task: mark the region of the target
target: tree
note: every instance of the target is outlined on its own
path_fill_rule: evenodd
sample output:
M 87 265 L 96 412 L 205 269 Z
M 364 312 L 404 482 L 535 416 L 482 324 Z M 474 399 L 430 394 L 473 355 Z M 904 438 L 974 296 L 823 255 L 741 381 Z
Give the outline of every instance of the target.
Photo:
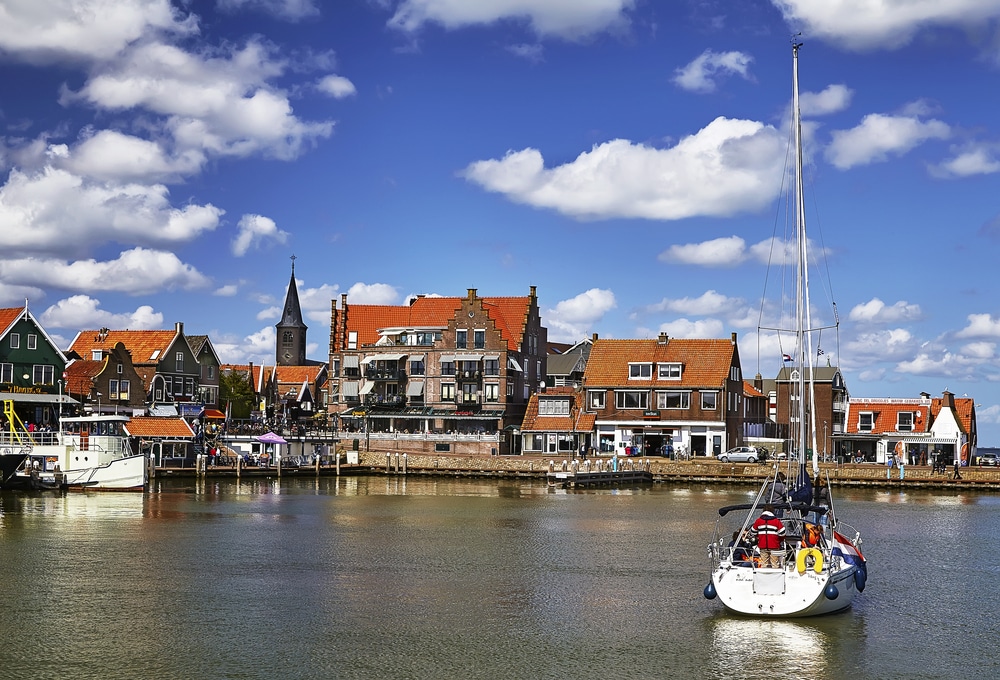
M 247 371 L 233 370 L 225 370 L 220 373 L 220 380 L 219 403 L 222 408 L 226 409 L 232 419 L 247 419 L 256 404 L 254 392 L 251 386 L 250 378 Z

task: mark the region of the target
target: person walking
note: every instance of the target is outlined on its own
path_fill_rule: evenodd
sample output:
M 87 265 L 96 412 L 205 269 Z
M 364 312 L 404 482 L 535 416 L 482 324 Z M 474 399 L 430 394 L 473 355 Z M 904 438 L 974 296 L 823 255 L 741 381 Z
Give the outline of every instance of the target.
M 899 479 L 902 480 L 904 479 L 905 467 L 905 456 L 900 458 L 898 465 L 899 469 Z
M 763 512 L 751 527 L 751 534 L 755 537 L 761 558 L 761 566 L 765 568 L 781 568 L 784 549 L 783 543 L 786 531 L 782 522 L 773 513 L 773 504 L 768 503 L 764 505 Z
M 893 465 L 893 458 L 892 454 L 887 454 L 886 460 L 887 462 L 887 479 L 891 479 L 891 472 Z
M 962 478 L 959 469 L 959 460 L 955 457 L 953 467 L 953 480 L 961 480 Z

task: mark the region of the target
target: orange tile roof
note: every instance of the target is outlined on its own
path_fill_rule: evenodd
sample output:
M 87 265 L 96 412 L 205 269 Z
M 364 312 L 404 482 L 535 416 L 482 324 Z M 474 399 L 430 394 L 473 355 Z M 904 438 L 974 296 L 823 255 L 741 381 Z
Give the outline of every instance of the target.
M 955 409 L 955 415 L 959 425 L 966 434 L 972 432 L 972 415 L 974 411 L 974 400 L 970 398 L 963 398 L 953 397 Z M 942 398 L 933 398 L 931 408 L 932 418 L 936 419 L 942 407 Z
M 0 309 L 0 334 L 4 334 L 12 327 L 24 310 L 23 306 L 18 308 L 4 308 Z
M 467 298 L 455 297 L 425 297 L 416 298 L 411 305 L 394 306 L 380 305 L 347 305 L 347 329 L 358 333 L 358 346 L 374 344 L 380 339 L 379 330 L 387 328 L 445 328 Z M 526 297 L 489 297 L 479 298 L 488 314 L 495 322 L 510 350 L 518 350 L 525 329 L 531 298 Z
M 662 344 L 656 339 L 599 339 L 593 344 L 583 379 L 587 386 L 626 387 L 723 387 L 728 378 L 736 347 L 731 339 L 693 339 L 671 338 L 666 344 Z M 629 380 L 629 363 L 682 363 L 681 380 L 659 380 L 654 364 L 652 380 Z
M 929 432 L 928 405 L 917 400 L 884 400 L 852 399 L 849 405 L 848 419 L 846 425 L 846 432 L 850 434 L 863 434 L 878 435 L 897 432 L 898 414 L 902 412 L 916 412 L 913 429 L 909 434 L 917 434 Z M 869 431 L 858 431 L 859 415 L 863 412 L 871 412 L 873 416 L 873 429 Z
M 744 384 L 743 387 L 744 391 L 744 395 L 748 397 L 762 397 L 765 395 L 755 387 L 751 382 L 744 380 Z
M 582 396 L 580 392 L 571 387 L 555 387 L 547 389 L 544 393 L 537 393 L 532 395 L 527 406 L 521 427 L 522 431 L 575 432 L 588 432 L 593 430 L 597 414 L 584 412 L 578 407 Z M 562 416 L 542 415 L 538 414 L 538 399 L 553 396 L 567 396 L 571 398 L 569 415 Z
M 177 335 L 175 330 L 125 330 L 115 331 L 85 330 L 78 333 L 68 350 L 75 352 L 83 359 L 89 359 L 94 349 L 110 350 L 120 341 L 131 354 L 133 365 L 137 367 L 143 364 L 158 364 L 162 359 Z
M 93 387 L 93 378 L 99 374 L 106 364 L 106 359 L 98 360 L 72 360 L 66 367 L 66 389 L 69 394 L 89 395 Z
M 139 437 L 159 437 L 192 438 L 194 433 L 188 424 L 182 418 L 137 416 L 132 418 L 126 423 L 125 428 L 130 436 Z
M 321 372 L 326 368 L 325 365 L 314 365 L 312 366 L 275 366 L 274 369 L 276 377 L 278 383 L 293 383 L 300 386 L 304 381 L 313 384 L 317 380 Z

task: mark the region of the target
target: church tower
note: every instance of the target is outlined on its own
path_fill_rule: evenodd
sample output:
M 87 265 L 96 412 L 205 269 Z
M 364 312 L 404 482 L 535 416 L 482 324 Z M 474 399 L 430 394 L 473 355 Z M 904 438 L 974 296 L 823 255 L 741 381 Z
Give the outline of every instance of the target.
M 296 258 L 293 254 L 290 282 L 289 282 L 280 322 L 276 326 L 276 366 L 306 366 L 306 338 L 307 326 L 303 323 L 294 273 L 294 262 Z

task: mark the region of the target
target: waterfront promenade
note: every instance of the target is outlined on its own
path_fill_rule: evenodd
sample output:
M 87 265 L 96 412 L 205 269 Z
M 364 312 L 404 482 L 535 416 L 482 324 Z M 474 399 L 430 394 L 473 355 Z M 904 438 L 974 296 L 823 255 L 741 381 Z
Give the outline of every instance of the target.
M 335 462 L 281 469 L 282 476 L 355 475 L 361 474 L 470 477 L 545 478 L 549 472 L 572 468 L 572 459 L 543 456 L 490 456 L 404 454 L 393 452 L 357 451 L 357 463 L 348 464 L 346 453 L 341 450 L 339 466 Z M 953 479 L 952 467 L 944 473 L 933 473 L 930 466 L 905 466 L 905 479 L 899 480 L 899 468 L 892 468 L 889 479 L 885 465 L 821 463 L 820 467 L 822 476 L 828 475 L 832 486 L 903 488 L 1000 489 L 1000 467 L 960 467 L 961 479 Z M 655 483 L 760 484 L 774 469 L 771 465 L 724 463 L 711 459 L 676 461 L 660 458 L 618 458 L 618 465 L 649 470 Z M 232 466 L 208 466 L 203 473 L 207 476 L 231 477 L 237 475 L 251 477 L 280 475 L 277 468 L 245 467 L 238 471 Z M 198 474 L 194 468 L 157 468 L 157 477 L 192 476 Z M 609 465 L 611 458 L 591 456 L 588 460 L 594 470 L 598 464 Z M 785 471 L 785 462 L 773 463 Z

